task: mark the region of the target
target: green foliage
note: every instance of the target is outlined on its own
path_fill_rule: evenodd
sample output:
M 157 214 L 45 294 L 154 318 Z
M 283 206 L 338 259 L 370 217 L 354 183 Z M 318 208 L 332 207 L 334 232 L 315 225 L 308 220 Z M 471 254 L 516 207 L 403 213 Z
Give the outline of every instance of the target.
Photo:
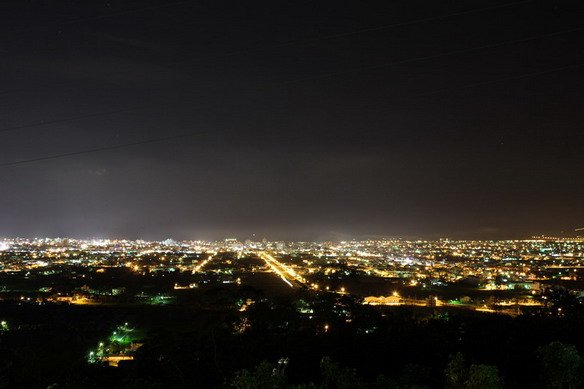
M 283 388 L 285 385 L 285 376 L 282 371 L 273 364 L 265 361 L 257 366 L 254 371 L 251 372 L 246 369 L 237 372 L 232 383 L 233 386 L 238 389 L 272 389 Z
M 560 342 L 553 342 L 545 346 L 540 347 L 537 353 L 543 375 L 547 385 L 551 388 L 570 388 L 574 387 L 578 384 L 577 380 L 578 372 L 582 362 L 581 358 L 575 346 L 568 344 L 564 344 Z
M 494 389 L 502 387 L 502 381 L 497 367 L 486 365 L 472 365 L 467 368 L 465 359 L 462 353 L 458 352 L 450 357 L 450 360 L 445 370 L 446 388 L 487 389 Z
M 462 353 L 459 352 L 451 356 L 447 366 L 445 370 L 446 388 L 459 388 L 463 387 L 466 381 L 468 372 L 465 365 L 465 361 L 464 357 Z
M 378 375 L 375 382 L 373 385 L 373 388 L 378 389 L 395 389 L 399 388 L 399 384 L 393 379 L 389 378 L 384 375 Z
M 327 389 L 350 389 L 363 387 L 363 384 L 361 380 L 358 376 L 356 370 L 351 368 L 343 368 L 336 363 L 329 357 L 323 357 L 320 364 L 323 383 L 323 387 Z
M 465 388 L 470 389 L 497 389 L 502 387 L 502 381 L 497 367 L 493 366 L 485 365 L 471 365 L 468 371 L 468 377 L 465 383 Z

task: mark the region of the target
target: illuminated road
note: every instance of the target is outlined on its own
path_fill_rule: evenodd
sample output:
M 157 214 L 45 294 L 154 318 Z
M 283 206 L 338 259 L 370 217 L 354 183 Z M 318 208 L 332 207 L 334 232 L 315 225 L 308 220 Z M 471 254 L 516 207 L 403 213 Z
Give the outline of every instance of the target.
M 118 367 L 120 361 L 130 361 L 134 360 L 134 357 L 129 355 L 108 355 L 110 356 L 105 356 L 101 358 L 101 361 L 106 362 L 107 362 L 109 366 L 116 367 Z
M 196 274 L 198 272 L 212 260 L 217 254 L 218 253 L 211 253 L 211 255 L 206 259 L 200 263 L 195 266 L 192 271 L 192 274 Z
M 287 285 L 291 287 L 298 286 L 300 287 L 305 285 L 307 281 L 301 276 L 288 266 L 279 261 L 274 257 L 266 252 L 262 251 L 257 254 L 268 266 L 271 270 L 281 278 Z

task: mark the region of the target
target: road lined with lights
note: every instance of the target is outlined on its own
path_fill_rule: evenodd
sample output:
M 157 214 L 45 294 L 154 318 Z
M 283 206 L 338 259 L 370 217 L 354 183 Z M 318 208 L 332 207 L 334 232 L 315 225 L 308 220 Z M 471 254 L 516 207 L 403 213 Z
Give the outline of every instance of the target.
M 211 253 L 211 255 L 206 259 L 193 268 L 192 273 L 192 274 L 196 274 L 198 272 L 212 260 L 217 254 L 218 253 Z
M 307 281 L 295 271 L 293 269 L 279 261 L 273 256 L 263 251 L 259 251 L 258 255 L 271 269 L 275 273 L 287 284 L 291 287 L 298 286 L 304 286 Z

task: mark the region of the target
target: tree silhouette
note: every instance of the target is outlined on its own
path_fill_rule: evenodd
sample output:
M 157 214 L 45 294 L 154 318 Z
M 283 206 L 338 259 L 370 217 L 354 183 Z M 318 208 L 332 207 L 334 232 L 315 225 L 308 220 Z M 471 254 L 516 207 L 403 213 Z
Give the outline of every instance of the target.
M 276 389 L 285 387 L 286 379 L 283 370 L 271 363 L 264 361 L 257 366 L 253 372 L 246 369 L 237 372 L 232 383 L 235 388 L 240 389 Z
M 479 364 L 478 366 L 474 364 L 469 367 L 466 366 L 465 359 L 462 353 L 459 352 L 451 356 L 448 364 L 445 370 L 446 388 L 487 389 L 494 389 L 502 387 L 502 381 L 497 367 L 493 366 Z
M 329 357 L 323 357 L 320 364 L 322 377 L 323 388 L 328 389 L 352 389 L 359 388 L 363 386 L 361 379 L 357 375 L 356 370 L 351 368 L 344 368 L 340 366 Z
M 468 389 L 497 389 L 502 387 L 502 384 L 498 369 L 498 368 L 494 366 L 484 365 L 471 365 L 468 371 L 468 377 L 465 383 L 464 387 Z
M 465 364 L 465 360 L 463 354 L 459 352 L 451 356 L 447 366 L 445 370 L 446 388 L 459 388 L 463 387 L 465 382 L 467 378 L 468 372 Z
M 571 388 L 578 387 L 581 383 L 577 375 L 580 366 L 582 362 L 579 354 L 575 346 L 568 344 L 564 344 L 560 342 L 553 342 L 545 346 L 540 347 L 537 352 L 538 357 L 544 378 L 550 388 Z

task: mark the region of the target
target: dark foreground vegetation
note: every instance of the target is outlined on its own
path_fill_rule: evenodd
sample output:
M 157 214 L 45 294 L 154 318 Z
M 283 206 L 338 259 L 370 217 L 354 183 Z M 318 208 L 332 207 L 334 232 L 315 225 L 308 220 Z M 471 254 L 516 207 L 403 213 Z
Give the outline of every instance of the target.
M 1 318 L 8 323 L 0 334 L 0 387 L 37 388 L 184 388 L 192 387 L 281 388 L 303 387 L 312 388 L 468 388 L 531 387 L 574 388 L 583 387 L 583 366 L 579 352 L 584 346 L 582 305 L 575 297 L 563 292 L 550 296 L 553 300 L 548 307 L 516 317 L 456 309 L 401 307 L 382 308 L 363 305 L 357 298 L 345 295 L 303 293 L 279 298 L 267 298 L 260 292 L 247 287 L 236 290 L 215 289 L 205 292 L 206 304 L 181 304 L 161 306 L 83 306 L 0 303 Z M 146 335 L 133 361 L 122 361 L 118 368 L 88 363 L 87 352 L 115 326 L 128 320 Z

